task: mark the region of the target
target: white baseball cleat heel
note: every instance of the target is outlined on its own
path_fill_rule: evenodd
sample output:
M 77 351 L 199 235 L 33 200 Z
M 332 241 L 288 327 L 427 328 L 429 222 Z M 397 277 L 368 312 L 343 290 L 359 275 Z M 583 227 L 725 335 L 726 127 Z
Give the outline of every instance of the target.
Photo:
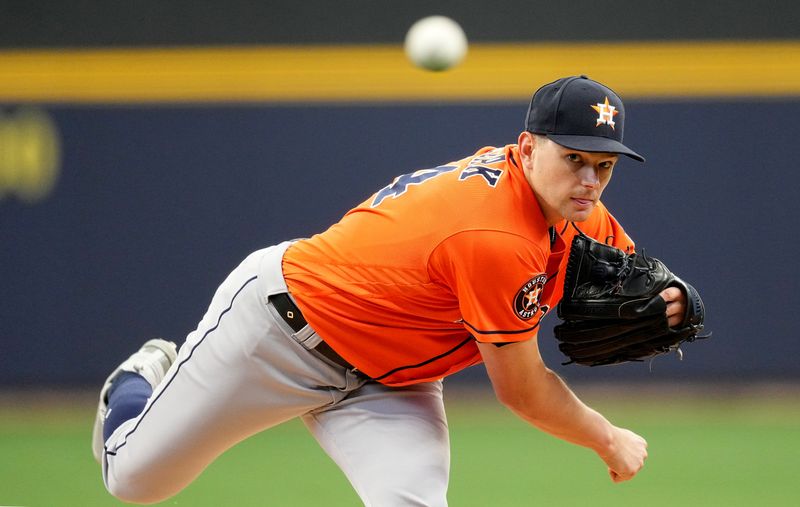
M 104 449 L 103 426 L 107 413 L 108 401 L 107 396 L 113 381 L 123 372 L 137 373 L 146 379 L 153 389 L 162 381 L 170 367 L 175 361 L 177 357 L 177 348 L 175 343 L 161 339 L 151 339 L 115 369 L 106 380 L 100 392 L 99 401 L 93 431 L 92 448 L 95 459 L 100 463 Z

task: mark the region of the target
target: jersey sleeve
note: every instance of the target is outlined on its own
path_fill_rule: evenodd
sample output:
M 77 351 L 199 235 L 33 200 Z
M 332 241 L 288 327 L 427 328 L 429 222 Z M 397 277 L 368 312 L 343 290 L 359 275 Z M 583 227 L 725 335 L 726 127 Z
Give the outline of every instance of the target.
M 536 244 L 527 239 L 510 233 L 495 231 L 464 231 L 446 239 L 433 251 L 429 260 L 429 273 L 434 281 L 445 285 L 456 295 L 464 326 L 479 342 L 498 343 L 522 341 L 536 336 L 539 321 L 548 309 L 541 301 L 547 279 L 546 272 L 547 256 Z

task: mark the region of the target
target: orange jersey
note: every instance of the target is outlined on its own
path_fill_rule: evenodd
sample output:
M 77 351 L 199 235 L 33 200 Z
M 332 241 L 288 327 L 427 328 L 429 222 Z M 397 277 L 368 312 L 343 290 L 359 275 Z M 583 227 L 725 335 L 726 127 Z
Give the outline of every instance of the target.
M 534 194 L 521 169 L 516 144 L 502 148 L 487 147 L 463 160 L 401 176 L 342 217 L 341 221 L 322 233 L 293 244 L 284 255 L 283 270 L 287 285 L 307 321 L 330 346 L 361 371 L 386 385 L 403 385 L 438 379 L 481 361 L 475 341 L 501 343 L 528 340 L 536 335 L 540 320 L 560 299 L 563 283 L 561 264 L 566 260 L 565 250 L 576 230 L 561 223 L 551 230 L 546 222 Z M 580 227 L 588 235 L 630 250 L 634 245 L 601 203 Z

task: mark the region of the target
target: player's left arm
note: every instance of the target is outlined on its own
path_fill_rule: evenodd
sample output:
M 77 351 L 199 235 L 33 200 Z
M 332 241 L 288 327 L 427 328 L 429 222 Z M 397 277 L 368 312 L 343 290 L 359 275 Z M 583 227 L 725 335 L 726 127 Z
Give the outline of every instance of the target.
M 507 343 L 526 339 L 534 334 L 540 320 L 549 310 L 544 297 L 550 286 L 546 284 L 547 255 L 537 244 L 520 235 L 494 230 L 467 230 L 451 236 L 441 243 L 430 257 L 429 270 L 432 279 L 450 288 L 457 297 L 462 322 L 468 332 L 480 342 Z

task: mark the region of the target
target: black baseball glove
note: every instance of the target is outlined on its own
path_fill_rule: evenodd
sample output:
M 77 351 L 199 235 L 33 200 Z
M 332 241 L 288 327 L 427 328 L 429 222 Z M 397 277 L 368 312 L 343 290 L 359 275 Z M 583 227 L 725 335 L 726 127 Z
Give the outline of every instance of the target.
M 558 315 L 564 322 L 556 326 L 554 330 L 560 349 L 571 360 L 563 364 L 576 363 L 591 366 L 606 365 L 629 361 L 638 361 L 675 350 L 683 343 L 706 337 L 697 335 L 703 329 L 704 305 L 698 293 L 693 287 L 670 272 L 662 262 L 643 253 L 628 254 L 616 248 L 598 242 L 583 234 L 578 234 L 573 239 L 565 277 L 564 295 L 557 309 Z M 681 289 L 687 298 L 687 306 L 682 322 L 673 328 L 669 326 L 666 314 L 666 303 L 659 293 L 672 285 Z

